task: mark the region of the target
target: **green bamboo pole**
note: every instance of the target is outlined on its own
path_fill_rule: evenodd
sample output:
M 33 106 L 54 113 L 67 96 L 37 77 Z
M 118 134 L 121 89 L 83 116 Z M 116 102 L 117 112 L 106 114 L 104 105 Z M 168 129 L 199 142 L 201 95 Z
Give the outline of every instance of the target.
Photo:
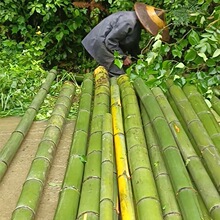
M 217 114 L 215 110 L 211 108 L 212 113 L 214 116 L 218 124 L 220 125 L 220 115 Z
M 91 109 L 93 93 L 93 74 L 85 74 L 85 76 L 81 88 L 81 95 L 79 104 L 79 108 L 72 141 L 68 162 L 65 175 L 62 186 L 61 192 L 59 196 L 59 199 L 54 218 L 54 220 L 72 219 L 76 219 L 77 215 L 78 207 L 80 196 L 83 174 L 85 161 L 85 157 L 87 148 L 88 134 L 90 122 Z
M 206 220 L 213 220 L 213 219 L 210 214 L 209 211 L 208 209 L 207 211 L 207 208 L 204 203 L 203 199 L 202 199 L 200 194 L 198 192 L 198 199 L 203 215 L 203 219 Z M 197 187 L 195 186 L 194 186 L 195 188 Z
M 128 165 L 128 161 L 127 156 L 125 139 L 123 122 L 122 115 L 121 103 L 119 86 L 118 85 L 115 76 L 111 80 L 111 109 L 113 124 L 114 143 L 115 151 L 115 155 L 117 174 L 118 187 L 119 199 L 120 212 L 122 220 L 132 220 L 136 219 L 134 206 L 133 201 L 133 195 L 131 185 L 131 180 Z
M 172 108 L 174 112 L 182 126 L 190 141 L 195 150 L 197 155 L 202 158 L 202 156 L 200 150 L 199 150 L 195 141 L 193 138 L 192 134 L 190 132 L 187 127 L 187 125 L 184 120 L 177 107 L 176 104 L 170 94 L 169 91 L 166 91 L 166 96 L 168 100 L 168 101 Z
M 220 165 L 219 160 L 220 162 L 220 156 L 218 151 L 215 147 L 212 141 L 203 125 L 196 114 L 189 101 L 182 90 L 179 86 L 172 84 L 169 89 L 170 94 L 175 102 L 186 124 L 188 129 L 192 135 L 197 145 L 196 146 L 199 150 L 201 153 L 202 157 L 204 160 L 210 175 L 213 180 L 218 191 L 220 191 Z
M 212 113 L 210 109 L 207 105 L 202 95 L 200 94 L 195 86 L 195 85 L 190 84 L 186 84 L 185 86 L 184 84 L 183 90 L 186 96 L 190 102 L 197 115 L 202 123 L 213 142 L 220 153 L 220 127 L 218 123 Z
M 48 74 L 45 80 L 40 89 L 36 95 L 22 118 L 14 131 L 11 135 L 6 143 L 0 152 L 0 183 L 3 178 L 10 164 L 17 152 L 21 144 L 29 130 L 37 113 L 47 94 L 56 75 L 56 71 L 52 70 L 51 70 Z
M 208 174 L 202 163 L 196 153 L 182 126 L 175 115 L 165 96 L 160 88 L 153 88 L 152 91 L 158 102 L 170 126 L 172 133 L 175 138 L 183 157 L 186 165 L 190 173 L 194 183 L 196 186 L 206 206 L 210 213 L 211 218 L 216 220 L 220 219 L 220 196 Z M 202 177 L 202 182 L 201 180 Z
M 110 94 L 108 73 L 104 68 L 100 66 L 94 70 L 95 84 L 95 89 L 93 109 L 88 146 L 87 155 L 87 162 L 86 162 L 84 174 L 80 200 L 77 217 L 79 220 L 84 219 L 99 219 L 100 205 L 100 194 L 101 172 L 101 168 L 102 146 L 102 132 L 103 116 L 109 112 L 109 98 Z
M 120 88 L 122 104 L 124 120 L 124 124 L 126 137 L 127 148 L 129 163 L 129 167 L 131 172 L 132 186 L 134 194 L 134 198 L 137 211 L 137 217 L 139 220 L 148 218 L 158 220 L 163 218 L 158 194 L 151 167 L 148 153 L 141 119 L 137 100 L 135 92 L 129 80 L 127 75 L 121 75 L 118 79 L 118 83 Z
M 147 144 L 147 145 L 152 166 L 159 195 L 163 214 L 163 219 L 165 220 L 174 219 L 178 220 L 182 219 L 181 215 L 172 186 L 165 164 L 160 151 L 160 147 L 157 138 L 153 129 L 146 111 L 142 103 L 140 103 L 141 107 L 141 114 L 145 133 Z
M 157 102 L 150 89 L 146 86 L 141 78 L 137 78 L 134 82 L 135 89 L 137 92 L 149 116 L 151 122 L 158 137 L 161 148 L 166 166 L 169 173 L 170 177 L 178 202 L 183 218 L 191 220 L 202 219 L 202 214 L 195 191 L 193 187 L 189 176 L 182 158 L 177 146 L 174 138 L 171 131 Z
M 66 82 L 62 88 L 65 89 L 66 93 L 59 96 L 56 103 L 54 110 L 58 106 L 63 106 L 59 110 L 61 111 L 53 111 L 50 119 L 49 120 L 42 139 L 39 145 L 34 159 L 31 166 L 25 182 L 24 183 L 22 190 L 15 209 L 12 214 L 12 220 L 24 220 L 34 219 L 40 200 L 46 180 L 55 151 L 61 136 L 63 127 L 65 123 L 65 119 L 69 112 L 72 103 L 73 97 L 75 91 L 75 87 L 71 82 Z M 65 114 L 65 117 L 61 116 Z
M 220 114 L 220 99 L 217 97 L 213 95 L 210 101 L 211 101 L 212 107 L 216 112 L 219 116 Z
M 114 185 L 113 174 L 114 176 L 113 169 L 113 162 L 114 164 L 113 157 L 113 135 L 112 122 L 112 118 L 110 113 L 106 113 L 103 120 L 102 142 L 102 162 L 101 179 L 100 200 L 100 220 L 113 220 L 114 210 L 114 194 L 113 189 L 114 191 L 113 183 Z

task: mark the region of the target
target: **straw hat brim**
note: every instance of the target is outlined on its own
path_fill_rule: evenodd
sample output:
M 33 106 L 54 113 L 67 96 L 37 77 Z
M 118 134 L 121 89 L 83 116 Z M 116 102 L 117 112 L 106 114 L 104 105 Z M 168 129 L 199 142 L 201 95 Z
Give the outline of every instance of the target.
M 143 27 L 150 33 L 155 36 L 156 35 L 161 31 L 162 39 L 164 41 L 168 42 L 170 38 L 168 28 L 166 27 L 166 23 L 164 18 L 164 14 L 165 14 L 164 10 L 155 8 L 155 7 L 147 5 L 146 4 L 137 2 L 134 6 L 135 11 L 138 18 Z

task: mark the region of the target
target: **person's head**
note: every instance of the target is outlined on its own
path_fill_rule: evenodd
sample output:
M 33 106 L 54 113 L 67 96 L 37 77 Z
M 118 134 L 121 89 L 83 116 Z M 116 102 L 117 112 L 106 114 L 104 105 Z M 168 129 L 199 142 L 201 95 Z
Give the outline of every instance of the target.
M 155 8 L 155 7 L 144 4 L 145 3 L 136 2 L 134 6 L 135 11 L 138 18 L 143 27 L 150 33 L 153 35 L 157 35 L 161 30 L 162 40 L 168 42 L 170 38 L 169 33 L 169 31 L 166 25 L 165 18 L 165 11 L 161 9 Z

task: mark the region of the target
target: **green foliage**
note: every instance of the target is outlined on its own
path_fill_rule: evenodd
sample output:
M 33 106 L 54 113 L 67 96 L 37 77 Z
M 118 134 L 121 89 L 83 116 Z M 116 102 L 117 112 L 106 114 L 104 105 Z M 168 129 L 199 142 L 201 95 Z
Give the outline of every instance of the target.
M 25 48 L 32 47 L 31 43 L 29 45 L 22 43 L 17 44 L 15 40 L 6 40 L 1 41 L 0 48 L 0 82 L 1 86 L 0 93 L 1 97 L 0 98 L 0 111 L 3 115 L 5 110 L 13 110 L 13 112 L 23 112 L 27 107 L 31 100 L 35 94 L 36 90 L 41 85 L 43 77 L 45 77 L 46 71 L 42 69 L 40 65 L 43 61 L 39 59 L 35 59 L 34 53 L 35 54 L 39 52 L 37 50 L 33 52 L 32 50 L 24 49 Z
M 42 53 L 34 41 L 25 43 L 23 42 L 18 43 L 14 40 L 3 39 L 0 43 L 0 85 L 1 83 L 0 92 L 0 117 L 12 115 L 23 115 L 41 86 L 47 75 L 47 71 L 42 68 L 43 60 L 39 59 Z M 39 114 L 37 115 L 37 119 L 44 119 L 49 117 L 51 113 L 57 97 L 62 85 L 64 80 L 68 80 L 75 81 L 74 76 L 70 73 L 65 72 L 67 71 L 63 71 L 58 74 L 57 79 L 51 87 L 50 93 L 45 100 L 43 105 L 40 110 Z M 76 116 L 77 102 L 71 111 L 71 117 Z
M 23 114 L 41 85 L 46 75 L 46 70 L 55 66 L 60 72 L 42 109 L 37 118 L 42 119 L 49 116 L 48 109 L 52 107 L 63 80 L 75 80 L 72 73 L 85 73 L 95 68 L 96 62 L 90 59 L 80 43 L 83 38 L 98 22 L 110 13 L 122 10 L 133 10 L 134 0 L 96 0 L 92 3 L 100 4 L 108 10 L 97 7 L 78 7 L 72 4 L 72 0 L 22 0 L 18 2 L 14 0 L 2 0 L 0 4 L 0 79 L 1 86 L 0 93 L 0 115 Z M 153 37 L 145 31 L 142 32 L 142 39 L 140 43 L 142 51 L 138 59 L 131 67 L 127 69 L 127 73 L 133 78 L 141 76 L 149 86 L 159 85 L 166 90 L 165 83 L 168 78 L 172 78 L 180 85 L 190 82 L 196 84 L 202 93 L 210 95 L 211 88 L 219 86 L 220 69 L 219 65 L 220 57 L 220 7 L 217 0 L 149 0 L 147 4 L 166 10 L 166 18 L 172 42 L 165 43 L 160 40 L 160 35 Z M 116 58 L 115 63 L 120 66 L 123 64 L 120 57 L 115 53 Z M 77 106 L 72 111 L 74 116 Z M 147 3 L 143 0 L 138 1 Z
M 0 3 L 0 8 L 1 12 L 0 16 L 2 35 L 7 37 L 7 39 L 14 39 L 18 42 L 24 42 L 35 41 L 42 53 L 41 57 L 45 62 L 45 66 L 57 65 L 60 62 L 69 59 L 78 59 L 78 53 L 82 51 L 81 40 L 83 35 L 90 30 L 90 25 L 88 22 L 88 17 L 86 16 L 87 10 L 85 9 L 80 9 L 73 7 L 72 2 L 68 0 L 60 1 L 62 0 L 39 0 L 27 1 L 23 0 L 18 3 L 13 0 L 5 0 Z
M 173 1 L 173 5 L 168 1 L 164 1 L 163 9 L 164 7 L 165 11 L 167 6 L 167 22 L 169 25 L 170 34 L 172 38 L 172 42 L 168 43 L 164 43 L 160 40 L 161 38 L 160 34 L 150 38 L 142 33 L 143 38 L 141 43 L 144 48 L 136 63 L 133 64 L 126 72 L 132 78 L 139 76 L 146 80 L 146 84 L 150 86 L 160 85 L 165 91 L 166 87 L 165 81 L 170 78 L 180 85 L 183 85 L 187 82 L 196 84 L 201 93 L 205 95 L 210 95 L 210 89 L 220 84 L 220 69 L 219 65 L 220 61 L 220 6 L 215 5 L 215 1 L 180 1 Z M 117 58 L 117 65 L 120 66 L 120 63 Z M 156 6 L 160 7 L 160 3 Z

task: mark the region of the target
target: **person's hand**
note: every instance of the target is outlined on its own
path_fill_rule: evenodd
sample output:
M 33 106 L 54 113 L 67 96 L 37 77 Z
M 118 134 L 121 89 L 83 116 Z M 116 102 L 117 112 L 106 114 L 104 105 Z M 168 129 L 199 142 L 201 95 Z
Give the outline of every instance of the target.
M 131 59 L 127 56 L 124 60 L 123 63 L 124 66 L 130 66 L 132 63 Z

